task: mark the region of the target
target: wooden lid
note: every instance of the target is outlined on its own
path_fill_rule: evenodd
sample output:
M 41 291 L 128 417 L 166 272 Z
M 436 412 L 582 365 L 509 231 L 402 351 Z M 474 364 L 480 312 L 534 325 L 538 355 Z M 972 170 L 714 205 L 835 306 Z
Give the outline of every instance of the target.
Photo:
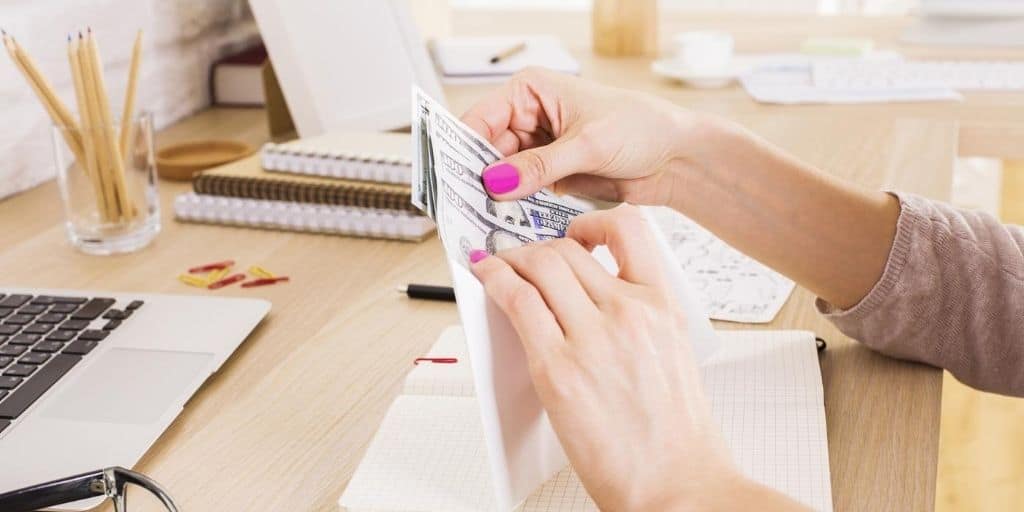
M 172 145 L 159 150 L 157 154 L 157 172 L 160 177 L 171 180 L 191 180 L 196 172 L 234 161 L 250 155 L 255 151 L 253 147 L 243 142 L 230 140 L 205 140 Z

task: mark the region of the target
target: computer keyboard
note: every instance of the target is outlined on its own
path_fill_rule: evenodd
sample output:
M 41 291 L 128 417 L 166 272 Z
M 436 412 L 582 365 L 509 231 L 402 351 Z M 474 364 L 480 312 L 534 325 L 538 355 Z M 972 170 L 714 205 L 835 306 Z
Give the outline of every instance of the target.
M 958 90 L 989 90 L 993 91 L 1024 90 L 1024 61 L 906 61 L 841 59 L 832 61 L 816 62 L 813 67 L 813 82 L 816 87 L 827 89 L 859 89 L 872 90 L 946 88 Z
M 144 303 L 140 300 L 128 301 L 121 309 L 114 308 L 118 301 L 108 298 L 14 294 L 0 294 L 0 433 L 5 429 L 90 352 L 127 318 Z

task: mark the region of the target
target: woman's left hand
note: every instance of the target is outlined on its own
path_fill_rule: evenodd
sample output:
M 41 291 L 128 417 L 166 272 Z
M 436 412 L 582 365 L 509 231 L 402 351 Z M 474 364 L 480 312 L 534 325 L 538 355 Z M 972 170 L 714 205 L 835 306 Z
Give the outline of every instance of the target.
M 709 489 L 742 481 L 711 418 L 687 338 L 686 320 L 669 287 L 648 225 L 635 206 L 623 207 L 581 215 L 570 224 L 567 237 L 501 252 L 473 263 L 473 269 L 488 293 L 510 319 L 524 345 L 534 385 L 565 450 L 591 496 L 604 510 L 665 510 L 704 503 Z M 619 276 L 610 275 L 589 252 L 596 245 L 607 245 L 620 267 Z

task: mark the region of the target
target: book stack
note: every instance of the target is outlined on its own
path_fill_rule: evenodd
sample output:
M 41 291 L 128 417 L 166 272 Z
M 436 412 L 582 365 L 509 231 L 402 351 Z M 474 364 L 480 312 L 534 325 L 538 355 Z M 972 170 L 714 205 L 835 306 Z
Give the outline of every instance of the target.
M 266 102 L 263 80 L 263 68 L 268 58 L 267 52 L 264 46 L 260 44 L 248 48 L 218 60 L 211 65 L 209 86 L 212 103 L 219 106 L 240 107 L 257 107 L 264 106 Z
M 410 204 L 411 147 L 408 134 L 372 133 L 337 133 L 284 144 L 268 144 L 256 155 L 200 173 L 193 183 L 193 191 L 175 198 L 175 214 L 177 219 L 184 221 L 414 241 L 420 241 L 433 232 L 434 224 Z

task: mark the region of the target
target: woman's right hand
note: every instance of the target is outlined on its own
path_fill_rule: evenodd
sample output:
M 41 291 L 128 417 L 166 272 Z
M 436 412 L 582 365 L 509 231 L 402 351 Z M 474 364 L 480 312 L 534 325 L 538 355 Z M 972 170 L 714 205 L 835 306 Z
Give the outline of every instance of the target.
M 690 168 L 699 167 L 704 146 L 700 139 L 705 130 L 720 121 L 693 113 L 653 96 L 613 88 L 555 72 L 532 68 L 516 74 L 509 82 L 480 101 L 462 116 L 462 120 L 508 156 L 484 169 L 483 180 L 494 199 L 507 200 L 521 198 L 547 186 L 560 193 L 569 193 L 599 199 L 654 205 L 669 204 L 680 177 Z

